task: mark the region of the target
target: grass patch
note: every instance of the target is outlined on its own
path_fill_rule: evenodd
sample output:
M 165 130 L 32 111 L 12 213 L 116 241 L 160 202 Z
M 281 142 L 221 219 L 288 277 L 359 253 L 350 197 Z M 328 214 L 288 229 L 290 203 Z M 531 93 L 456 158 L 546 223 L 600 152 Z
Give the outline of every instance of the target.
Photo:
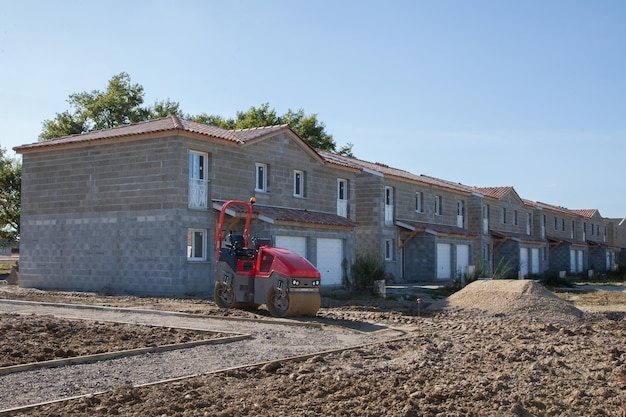
M 622 287 L 626 285 L 626 283 L 622 281 L 578 281 L 573 283 L 577 286 L 609 286 Z

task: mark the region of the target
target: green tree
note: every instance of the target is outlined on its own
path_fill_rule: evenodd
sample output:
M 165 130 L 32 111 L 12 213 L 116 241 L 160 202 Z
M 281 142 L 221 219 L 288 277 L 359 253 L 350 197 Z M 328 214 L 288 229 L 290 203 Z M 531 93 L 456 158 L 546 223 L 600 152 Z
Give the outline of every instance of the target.
M 18 160 L 8 157 L 4 149 L 0 147 L 0 238 L 4 244 L 19 241 L 20 226 L 20 219 L 21 165 Z
M 68 135 L 84 133 L 91 131 L 111 128 L 122 125 L 173 115 L 231 130 L 287 124 L 312 147 L 352 157 L 353 144 L 349 143 L 338 150 L 332 135 L 327 133 L 325 124 L 317 119 L 317 114 L 306 114 L 302 108 L 296 111 L 289 110 L 281 116 L 267 102 L 258 107 L 251 106 L 247 111 L 238 111 L 235 118 L 224 118 L 220 116 L 203 113 L 196 115 L 183 115 L 179 103 L 168 100 L 157 101 L 151 106 L 143 106 L 144 98 L 144 88 L 136 83 L 132 83 L 129 75 L 123 72 L 109 79 L 107 89 L 103 92 L 98 90 L 71 94 L 67 100 L 71 109 L 57 114 L 53 120 L 44 120 L 42 132 L 39 136 L 40 140 L 47 140 Z
M 42 141 L 62 136 L 84 133 L 90 131 L 110 128 L 126 124 L 148 120 L 173 114 L 182 116 L 179 104 L 170 100 L 158 101 L 152 106 L 142 106 L 144 101 L 144 90 L 141 85 L 132 83 L 130 77 L 127 73 L 123 72 L 112 77 L 108 84 L 106 91 L 102 92 L 98 90 L 71 94 L 68 99 L 71 109 L 58 114 L 53 120 L 44 120 L 42 132 L 39 137 Z
M 326 132 L 324 123 L 318 120 L 317 114 L 306 115 L 303 108 L 293 112 L 290 108 L 284 115 L 278 115 L 274 108 L 270 108 L 269 103 L 264 103 L 258 107 L 251 106 L 247 111 L 238 111 L 235 118 L 224 119 L 223 117 L 204 113 L 196 116 L 186 116 L 192 120 L 213 125 L 227 129 L 242 129 L 287 124 L 302 138 L 313 147 L 332 152 L 337 152 L 335 143 L 332 136 Z M 349 143 L 341 148 L 338 153 L 348 156 L 352 156 L 352 150 L 353 144 Z

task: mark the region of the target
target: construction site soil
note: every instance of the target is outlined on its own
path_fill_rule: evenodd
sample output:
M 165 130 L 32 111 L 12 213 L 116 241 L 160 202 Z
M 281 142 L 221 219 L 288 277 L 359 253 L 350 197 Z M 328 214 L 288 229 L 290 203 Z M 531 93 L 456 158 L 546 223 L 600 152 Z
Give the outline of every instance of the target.
M 378 340 L 351 348 L 308 355 L 296 360 L 278 359 L 245 367 L 225 366 L 223 370 L 139 386 L 122 381 L 110 389 L 61 401 L 11 411 L 0 405 L 0 415 L 65 416 L 121 415 L 126 416 L 486 416 L 626 416 L 626 292 L 601 290 L 551 292 L 534 281 L 494 280 L 474 282 L 446 299 L 433 300 L 428 293 L 409 295 L 406 300 L 381 300 L 340 301 L 324 298 L 317 316 L 303 322 L 322 324 L 322 330 L 333 334 L 362 332 L 369 327 L 397 329 L 404 337 Z M 219 331 L 208 333 L 168 327 L 130 325 L 88 320 L 68 320 L 52 316 L 10 314 L 10 304 L 1 315 L 0 362 L 3 366 L 17 363 L 207 338 L 222 335 Z M 218 309 L 211 301 L 192 299 L 171 299 L 37 291 L 2 285 L 0 299 L 180 312 L 202 317 L 228 317 L 263 321 L 263 327 L 273 322 L 265 310 L 253 312 Z M 285 337 L 297 338 L 305 326 L 292 326 Z M 36 378 L 27 382 L 31 390 L 43 390 Z M 7 383 L 27 372 L 0 376 Z M 308 344 L 323 343 L 321 338 L 311 337 Z M 10 387 L 3 386 L 3 396 L 11 396 Z M 278 337 L 276 344 L 286 343 Z

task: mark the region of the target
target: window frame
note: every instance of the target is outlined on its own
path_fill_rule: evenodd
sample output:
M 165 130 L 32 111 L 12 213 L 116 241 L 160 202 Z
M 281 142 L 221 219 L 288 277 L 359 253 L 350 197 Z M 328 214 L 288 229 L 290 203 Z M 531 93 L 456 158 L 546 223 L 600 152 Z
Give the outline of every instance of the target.
M 385 239 L 384 255 L 385 261 L 394 261 L 394 239 Z
M 435 195 L 435 200 L 434 215 L 439 216 L 441 216 L 443 212 L 443 203 L 442 196 L 440 195 Z
M 423 192 L 416 192 L 415 196 L 415 211 L 419 213 L 423 213 Z
M 337 200 L 346 201 L 348 200 L 348 179 L 338 178 L 337 181 Z
M 304 181 L 305 175 L 304 171 L 300 170 L 293 170 L 293 181 L 294 179 L 293 188 L 293 197 L 305 198 L 304 187 L 305 182 Z
M 208 153 L 194 150 L 189 150 L 189 158 L 188 162 L 189 174 L 189 179 L 206 180 L 208 157 Z M 200 163 L 196 164 L 196 159 L 200 159 Z M 194 176 L 197 172 L 198 176 Z
M 208 170 L 209 162 L 209 154 L 205 152 L 189 149 L 188 154 L 188 208 L 205 210 L 208 205 L 208 186 L 209 182 L 208 178 L 209 174 Z
M 208 252 L 207 243 L 208 234 L 207 229 L 193 228 L 187 228 L 187 261 L 192 262 L 197 262 L 206 261 Z M 195 256 L 197 252 L 196 243 L 198 242 L 195 237 L 199 234 L 201 239 L 200 242 L 202 246 L 201 251 L 202 252 L 200 256 Z
M 256 162 L 255 165 L 255 192 L 268 192 L 268 165 L 264 163 Z

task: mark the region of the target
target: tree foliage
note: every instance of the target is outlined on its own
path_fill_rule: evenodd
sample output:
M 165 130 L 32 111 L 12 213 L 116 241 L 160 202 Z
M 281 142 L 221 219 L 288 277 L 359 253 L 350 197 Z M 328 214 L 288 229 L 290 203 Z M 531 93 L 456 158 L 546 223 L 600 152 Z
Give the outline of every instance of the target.
M 190 119 L 198 122 L 205 123 L 228 129 L 245 129 L 259 127 L 287 124 L 304 140 L 314 148 L 320 149 L 332 152 L 337 152 L 336 145 L 331 135 L 326 132 L 324 123 L 318 120 L 317 114 L 306 115 L 303 108 L 293 112 L 290 108 L 284 115 L 278 115 L 274 108 L 270 108 L 269 103 L 264 103 L 258 107 L 251 106 L 247 111 L 238 111 L 235 118 L 224 119 L 223 117 L 216 115 L 209 115 L 205 113 L 194 116 L 185 116 Z M 350 143 L 341 148 L 338 153 L 348 156 L 352 156 L 352 149 L 353 145 Z
M 353 265 L 351 266 L 350 270 L 352 278 L 351 286 L 353 290 L 358 291 L 364 290 L 373 287 L 374 281 L 379 280 L 383 280 L 385 275 L 385 263 L 377 254 L 371 253 L 365 254 L 358 254 Z
M 179 104 L 170 100 L 158 101 L 152 106 L 143 106 L 144 98 L 144 90 L 141 85 L 132 83 L 130 77 L 127 73 L 123 72 L 112 77 L 108 84 L 106 91 L 102 92 L 98 90 L 71 94 L 68 99 L 71 109 L 57 114 L 53 120 L 44 120 L 42 132 L 38 138 L 45 140 L 63 136 L 110 128 L 126 124 L 138 122 L 173 114 L 182 116 Z
M 5 150 L 0 147 L 0 235 L 1 243 L 9 243 L 19 241 L 20 226 L 21 176 L 21 165 L 18 160 L 8 157 Z
M 221 116 L 203 113 L 196 115 L 183 115 L 179 103 L 168 100 L 158 101 L 151 106 L 143 106 L 144 98 L 144 88 L 136 83 L 132 83 L 129 75 L 123 72 L 112 77 L 105 91 L 96 90 L 71 94 L 67 100 L 71 109 L 57 114 L 53 120 L 44 120 L 40 140 L 46 140 L 64 136 L 109 128 L 171 115 L 175 115 L 199 122 L 233 130 L 287 124 L 312 147 L 353 157 L 352 150 L 353 144 L 349 143 L 338 150 L 332 136 L 326 132 L 326 125 L 317 119 L 317 114 L 306 114 L 302 108 L 296 111 L 289 110 L 281 116 L 267 102 L 258 107 L 251 106 L 247 111 L 238 111 L 235 118 L 225 118 Z

